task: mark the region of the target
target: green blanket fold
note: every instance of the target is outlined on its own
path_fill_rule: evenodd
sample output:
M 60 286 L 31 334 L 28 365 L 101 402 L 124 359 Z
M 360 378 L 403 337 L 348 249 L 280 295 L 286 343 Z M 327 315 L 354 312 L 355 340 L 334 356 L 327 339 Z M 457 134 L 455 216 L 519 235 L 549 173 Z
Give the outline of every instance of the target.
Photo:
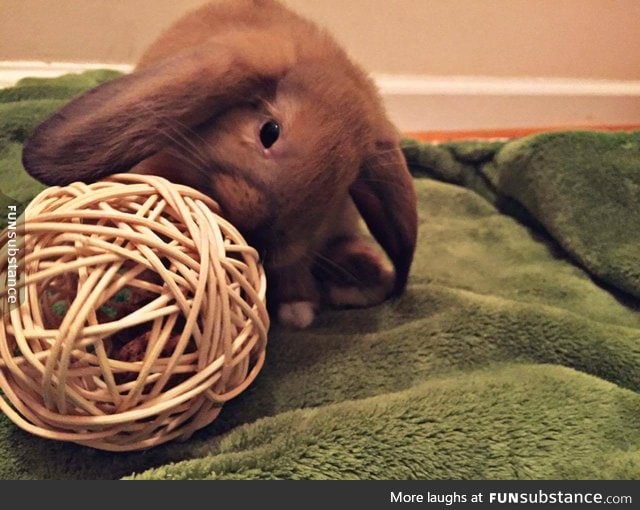
M 301 479 L 438 478 L 457 479 L 640 478 L 640 134 L 584 132 L 548 133 L 511 141 L 428 144 L 406 139 L 404 149 L 414 175 L 419 201 L 419 243 L 407 292 L 399 298 L 370 309 L 324 312 L 312 328 L 303 332 L 272 328 L 266 365 L 253 386 L 225 406 L 218 420 L 185 442 L 177 442 L 142 452 L 115 454 L 31 437 L 0 416 L 0 478 L 121 478 Z M 107 71 L 53 80 L 28 80 L 0 93 L 0 200 L 25 205 L 42 187 L 26 176 L 20 165 L 21 144 L 36 123 L 78 92 L 116 75 Z

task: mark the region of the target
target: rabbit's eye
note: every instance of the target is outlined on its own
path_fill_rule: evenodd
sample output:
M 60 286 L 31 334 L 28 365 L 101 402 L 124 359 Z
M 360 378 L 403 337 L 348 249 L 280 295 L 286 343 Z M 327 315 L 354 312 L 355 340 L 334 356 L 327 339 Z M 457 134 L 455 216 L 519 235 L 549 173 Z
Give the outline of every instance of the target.
M 268 121 L 261 127 L 260 134 L 260 140 L 262 144 L 265 149 L 269 149 L 278 139 L 280 134 L 280 127 L 278 123 L 274 121 Z

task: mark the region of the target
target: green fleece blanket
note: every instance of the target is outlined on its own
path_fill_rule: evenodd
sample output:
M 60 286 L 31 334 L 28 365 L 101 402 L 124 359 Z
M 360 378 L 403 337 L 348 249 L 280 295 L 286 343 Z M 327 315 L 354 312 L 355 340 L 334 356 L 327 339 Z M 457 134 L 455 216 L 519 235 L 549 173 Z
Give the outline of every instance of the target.
M 426 144 L 408 140 L 404 149 L 415 177 L 420 212 L 419 243 L 407 292 L 400 298 L 370 309 L 325 312 L 309 331 L 286 331 L 276 326 L 271 330 L 266 366 L 250 389 L 226 405 L 218 420 L 188 440 L 137 453 L 115 454 L 32 437 L 0 417 L 0 478 L 99 478 L 324 479 L 457 479 L 640 478 L 640 133 L 569 132 L 544 134 L 512 141 Z M 20 169 L 21 144 L 35 123 L 80 91 L 112 77 L 114 73 L 93 73 L 50 81 L 26 80 L 16 88 L 0 91 L 0 187 L 5 201 L 25 203 L 41 188 Z

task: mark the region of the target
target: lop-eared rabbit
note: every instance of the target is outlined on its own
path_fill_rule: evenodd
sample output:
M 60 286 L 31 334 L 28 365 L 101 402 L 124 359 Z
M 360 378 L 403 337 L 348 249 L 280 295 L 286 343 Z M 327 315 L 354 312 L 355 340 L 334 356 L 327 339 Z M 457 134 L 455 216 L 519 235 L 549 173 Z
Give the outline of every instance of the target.
M 46 184 L 65 185 L 78 180 L 89 182 L 120 172 L 132 171 L 160 175 L 206 192 L 220 204 L 223 213 L 263 255 L 269 283 L 269 304 L 283 324 L 303 328 L 311 324 L 321 304 L 352 307 L 368 306 L 404 292 L 416 244 L 417 217 L 415 191 L 399 143 L 399 134 L 389 121 L 373 83 L 327 32 L 273 0 L 229 0 L 209 3 L 178 20 L 149 47 L 133 72 L 100 86 L 75 99 L 36 128 L 24 149 L 23 162 L 29 173 Z M 363 232 L 360 217 L 388 257 Z

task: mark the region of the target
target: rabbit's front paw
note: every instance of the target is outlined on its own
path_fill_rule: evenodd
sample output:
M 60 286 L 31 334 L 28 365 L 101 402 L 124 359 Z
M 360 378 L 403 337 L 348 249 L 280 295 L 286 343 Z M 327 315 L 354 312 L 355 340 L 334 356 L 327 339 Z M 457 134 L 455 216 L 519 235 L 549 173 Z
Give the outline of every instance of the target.
M 341 240 L 333 244 L 327 252 L 324 264 L 320 263 L 323 267 L 322 276 L 328 295 L 328 299 L 332 305 L 339 307 L 367 307 L 384 301 L 389 294 L 394 282 L 394 272 L 391 265 L 380 252 L 372 241 L 358 237 Z

